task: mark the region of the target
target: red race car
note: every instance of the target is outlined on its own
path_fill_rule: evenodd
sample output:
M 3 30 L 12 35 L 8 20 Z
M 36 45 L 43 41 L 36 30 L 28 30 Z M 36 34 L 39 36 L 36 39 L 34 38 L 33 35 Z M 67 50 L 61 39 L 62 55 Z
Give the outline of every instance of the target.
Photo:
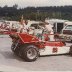
M 69 47 L 64 44 L 66 43 L 60 40 L 59 41 L 57 40 L 58 41 L 54 40 L 56 41 L 51 41 L 47 40 L 50 38 L 47 38 L 44 40 L 39 39 L 37 36 L 31 35 L 27 33 L 16 33 L 14 34 L 10 34 L 11 39 L 12 37 L 12 43 L 13 41 L 11 48 L 14 53 L 24 59 L 24 60 L 29 62 L 34 61 L 40 56 L 43 55 L 52 55 L 65 54 L 70 53 L 72 56 L 72 46 L 70 47 Z M 48 37 L 47 35 L 46 37 Z

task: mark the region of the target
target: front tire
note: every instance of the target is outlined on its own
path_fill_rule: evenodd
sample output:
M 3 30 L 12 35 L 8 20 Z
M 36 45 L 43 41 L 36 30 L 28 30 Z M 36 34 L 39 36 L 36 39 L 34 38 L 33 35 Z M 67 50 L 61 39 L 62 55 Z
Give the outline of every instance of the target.
M 38 48 L 37 47 L 33 45 L 28 45 L 30 46 L 23 46 L 22 51 L 22 58 L 26 61 L 30 62 L 34 61 L 38 58 L 39 54 Z

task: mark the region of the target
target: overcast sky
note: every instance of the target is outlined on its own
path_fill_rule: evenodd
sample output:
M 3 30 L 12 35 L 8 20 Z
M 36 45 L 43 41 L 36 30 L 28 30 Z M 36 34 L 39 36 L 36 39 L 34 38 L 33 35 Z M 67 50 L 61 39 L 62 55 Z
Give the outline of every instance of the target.
M 39 6 L 61 6 L 68 5 L 72 5 L 72 0 L 0 0 L 0 6 L 4 7 L 3 6 L 5 5 L 12 6 L 15 4 L 18 4 L 19 8 L 21 7 L 22 8 L 30 6 L 38 7 Z

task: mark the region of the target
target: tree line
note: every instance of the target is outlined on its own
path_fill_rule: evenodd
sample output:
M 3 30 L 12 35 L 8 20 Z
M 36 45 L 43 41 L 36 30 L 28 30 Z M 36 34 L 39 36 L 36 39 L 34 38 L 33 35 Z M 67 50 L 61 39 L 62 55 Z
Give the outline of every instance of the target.
M 0 7 L 0 19 L 14 20 L 20 20 L 20 19 L 23 14 L 24 18 L 24 19 L 35 20 L 45 20 L 45 18 L 55 18 L 68 20 L 72 20 L 72 6 L 57 6 L 43 7 L 32 7 L 20 8 L 16 8 L 19 6 L 16 4 L 11 7 L 8 7 L 6 4 L 4 7 Z

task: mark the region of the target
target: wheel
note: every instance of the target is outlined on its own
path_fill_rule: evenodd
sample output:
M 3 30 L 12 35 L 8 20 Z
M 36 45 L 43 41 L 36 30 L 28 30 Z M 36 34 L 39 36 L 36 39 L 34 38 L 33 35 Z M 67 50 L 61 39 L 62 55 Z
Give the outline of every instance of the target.
M 16 48 L 17 43 L 13 43 L 11 47 L 11 50 L 17 55 L 19 55 L 20 48 L 19 44 Z
M 18 56 L 22 58 L 22 54 L 23 48 L 22 49 L 23 45 L 22 44 L 19 48 L 18 52 Z
M 15 52 L 15 48 L 14 50 L 15 46 L 15 43 L 12 43 L 11 48 L 12 51 Z
M 22 53 L 22 58 L 26 61 L 30 62 L 34 61 L 38 58 L 39 54 L 38 48 L 37 47 L 33 45 L 28 45 L 30 46 L 23 46 L 22 51 L 21 49 Z
M 71 44 L 69 53 L 72 57 L 72 46 Z

